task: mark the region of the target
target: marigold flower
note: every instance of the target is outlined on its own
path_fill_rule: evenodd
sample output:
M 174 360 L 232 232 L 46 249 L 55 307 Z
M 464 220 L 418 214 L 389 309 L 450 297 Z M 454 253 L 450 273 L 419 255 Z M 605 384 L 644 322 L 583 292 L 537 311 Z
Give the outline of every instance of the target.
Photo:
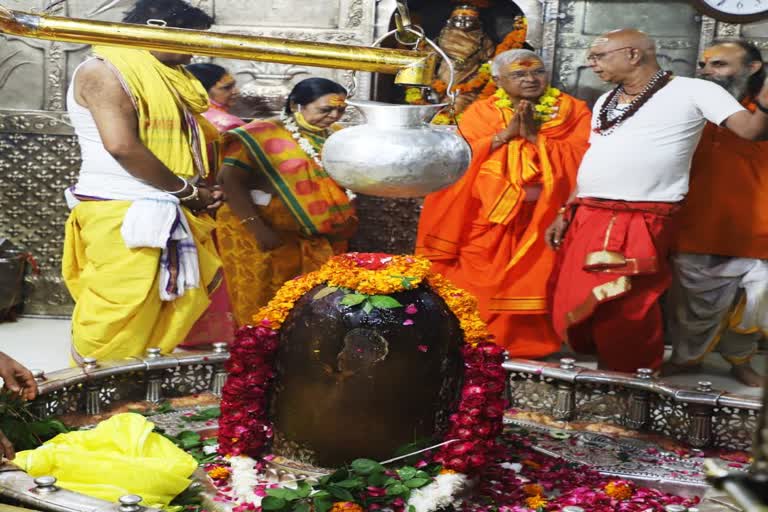
M 363 512 L 363 508 L 359 504 L 352 502 L 346 501 L 341 502 L 334 502 L 329 512 Z
M 604 488 L 606 495 L 614 499 L 621 500 L 626 500 L 632 497 L 633 493 L 632 486 L 628 482 L 620 480 L 616 480 L 608 483 Z
M 530 497 L 525 500 L 526 506 L 534 510 L 547 505 L 547 500 L 540 495 Z
M 230 471 L 228 468 L 221 466 L 214 466 L 207 471 L 207 473 L 212 479 L 217 480 L 223 480 L 228 479 L 230 475 Z

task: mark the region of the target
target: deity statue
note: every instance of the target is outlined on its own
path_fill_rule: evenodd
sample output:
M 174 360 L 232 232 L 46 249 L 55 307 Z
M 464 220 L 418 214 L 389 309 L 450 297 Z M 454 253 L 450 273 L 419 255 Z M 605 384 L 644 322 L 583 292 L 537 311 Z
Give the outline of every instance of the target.
M 455 108 L 457 113 L 462 111 L 475 100 L 483 86 L 487 83 L 489 76 L 480 76 L 480 68 L 493 56 L 495 44 L 483 29 L 479 9 L 473 5 L 465 4 L 457 7 L 453 10 L 438 38 L 437 43 L 440 47 L 453 61 L 455 69 L 454 85 L 469 85 L 471 87 L 464 87 L 457 99 Z M 437 76 L 442 83 L 448 84 L 450 73 L 448 63 L 442 62 L 439 67 Z M 437 91 L 444 95 L 445 91 Z

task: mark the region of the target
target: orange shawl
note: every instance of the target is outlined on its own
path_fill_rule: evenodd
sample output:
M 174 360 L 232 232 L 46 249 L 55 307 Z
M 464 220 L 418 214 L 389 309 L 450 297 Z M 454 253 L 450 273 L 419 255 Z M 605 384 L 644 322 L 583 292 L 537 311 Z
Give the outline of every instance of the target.
M 591 114 L 586 103 L 561 93 L 558 117 L 542 124 L 536 145 L 519 138 L 491 152 L 492 138 L 509 123 L 513 111 L 496 107 L 494 97 L 476 102 L 466 110 L 459 123 L 460 131 L 471 145 L 473 152 L 472 162 L 466 173 L 457 183 L 446 189 L 427 196 L 419 223 L 416 252 L 436 262 L 438 268 L 447 265 L 472 270 L 472 276 L 466 276 L 478 287 L 474 291 L 483 306 L 499 311 L 520 310 L 527 313 L 547 311 L 544 301 L 545 284 L 553 263 L 553 254 L 545 245 L 544 232 L 554 219 L 560 206 L 565 203 L 575 183 L 576 172 L 588 145 Z M 540 198 L 534 202 L 525 202 L 525 185 L 541 184 Z

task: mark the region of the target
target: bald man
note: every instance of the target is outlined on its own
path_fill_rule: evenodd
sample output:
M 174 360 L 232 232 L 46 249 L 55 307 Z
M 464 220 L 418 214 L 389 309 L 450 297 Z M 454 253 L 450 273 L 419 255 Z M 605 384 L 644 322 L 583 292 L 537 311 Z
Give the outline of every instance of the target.
M 548 288 L 554 329 L 578 352 L 596 352 L 601 368 L 631 372 L 639 368 L 659 369 L 664 353 L 662 313 L 658 300 L 672 282 L 669 258 L 675 235 L 677 213 L 686 195 L 692 157 L 706 122 L 726 127 L 741 138 L 755 140 L 768 135 L 768 88 L 762 88 L 756 98 L 756 112 L 750 112 L 722 87 L 706 80 L 675 77 L 659 68 L 653 40 L 638 30 L 624 29 L 605 34 L 594 41 L 587 56 L 588 64 L 601 79 L 617 86 L 599 98 L 594 108 L 590 146 L 578 171 L 575 195 L 563 207 L 547 234 L 551 246 L 560 250 Z
M 674 263 L 674 281 L 666 304 L 667 336 L 674 347 L 669 370 L 697 369 L 701 360 L 711 351 L 716 351 L 731 364 L 731 374 L 748 386 L 760 386 L 763 379 L 751 366 L 750 361 L 768 324 L 768 212 L 765 202 L 768 197 L 768 142 L 753 142 L 739 138 L 726 129 L 708 122 L 693 160 L 690 190 L 681 213 L 681 226 Z M 700 77 L 721 85 L 751 111 L 756 110 L 755 99 L 767 77 L 760 51 L 752 44 L 742 40 L 716 42 L 704 51 L 700 63 Z

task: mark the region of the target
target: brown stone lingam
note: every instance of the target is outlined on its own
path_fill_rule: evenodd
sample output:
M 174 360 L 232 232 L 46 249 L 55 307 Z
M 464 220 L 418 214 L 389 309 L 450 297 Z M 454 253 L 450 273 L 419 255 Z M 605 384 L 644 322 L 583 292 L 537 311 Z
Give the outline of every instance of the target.
M 298 301 L 281 328 L 276 364 L 277 374 L 272 392 L 270 411 L 275 434 L 272 450 L 274 454 L 300 463 L 327 468 L 337 467 L 360 457 L 382 460 L 390 458 L 398 448 L 418 440 L 437 438 L 446 424 L 447 414 L 455 405 L 462 371 L 461 353 L 462 333 L 457 320 L 443 300 L 426 285 L 389 296 L 401 303 L 400 307 L 365 307 L 361 305 L 343 305 L 344 290 L 330 291 L 323 284 L 311 290 Z

